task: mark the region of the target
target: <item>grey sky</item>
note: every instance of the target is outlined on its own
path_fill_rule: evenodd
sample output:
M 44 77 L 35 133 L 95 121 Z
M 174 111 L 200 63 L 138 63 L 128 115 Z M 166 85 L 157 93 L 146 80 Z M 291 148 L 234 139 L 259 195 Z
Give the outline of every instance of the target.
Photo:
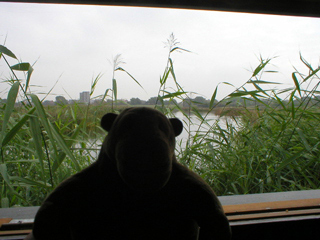
M 140 82 L 145 91 L 136 84 L 123 72 L 116 72 L 116 77 L 118 84 L 118 98 L 138 97 L 145 100 L 157 95 L 160 77 L 166 65 L 168 50 L 164 48 L 164 43 L 172 32 L 180 43 L 180 47 L 190 50 L 192 53 L 181 53 L 175 52 L 172 56 L 178 81 L 188 91 L 193 91 L 210 98 L 217 84 L 221 82 L 229 82 L 239 87 L 251 76 L 250 70 L 259 64 L 258 57 L 268 58 L 277 56 L 268 69 L 280 71 L 278 74 L 264 74 L 264 80 L 279 81 L 287 85 L 292 83 L 291 74 L 294 66 L 305 71 L 299 59 L 299 51 L 313 66 L 318 66 L 320 53 L 320 18 L 278 16 L 210 11 L 95 6 L 6 3 L 0 2 L 0 44 L 4 44 L 23 61 L 32 63 L 36 62 L 31 80 L 33 93 L 46 92 L 59 80 L 49 99 L 54 99 L 56 95 L 64 95 L 78 100 L 80 91 L 89 91 L 92 79 L 102 73 L 102 77 L 97 86 L 94 96 L 101 94 L 107 89 L 111 87 L 112 69 L 110 62 L 115 55 L 121 54 L 126 64 L 122 66 Z M 1 81 L 10 75 L 3 60 L 0 58 L 0 75 Z M 234 89 L 221 84 L 217 98 L 221 98 Z M 8 84 L 0 83 L 0 97 L 5 98 Z M 11 65 L 17 63 L 10 58 Z

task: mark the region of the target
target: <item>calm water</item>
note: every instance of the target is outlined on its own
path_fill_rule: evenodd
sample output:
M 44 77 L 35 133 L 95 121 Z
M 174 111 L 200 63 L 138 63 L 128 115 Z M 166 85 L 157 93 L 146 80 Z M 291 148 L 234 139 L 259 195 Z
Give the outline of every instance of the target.
M 229 117 L 220 117 L 216 115 L 212 114 L 209 114 L 206 118 L 206 122 L 209 124 L 201 124 L 201 120 L 195 115 L 193 114 L 190 116 L 191 124 L 188 118 L 184 116 L 181 112 L 177 112 L 176 114 L 175 112 L 175 117 L 180 119 L 183 123 L 184 127 L 184 129 L 180 135 L 176 138 L 176 142 L 182 142 L 181 146 L 184 147 L 186 140 L 187 142 L 189 131 L 191 135 L 195 135 L 197 131 L 201 131 L 206 132 L 210 127 L 210 125 L 214 124 L 218 124 L 222 128 L 226 128 L 226 122 L 231 123 L 235 123 L 233 119 Z M 92 145 L 86 147 L 89 147 L 88 152 L 94 160 L 96 159 L 99 153 L 101 145 L 101 141 L 100 140 L 96 141 L 96 139 L 93 139 L 90 141 Z M 75 148 L 77 149 L 81 148 L 80 144 L 76 144 Z
M 191 121 L 192 123 L 190 125 L 189 119 L 184 116 L 181 112 L 176 112 L 176 117 L 180 119 L 183 122 L 184 128 L 183 132 L 176 138 L 177 142 L 181 142 L 179 141 L 185 142 L 188 138 L 188 132 L 189 128 L 192 135 L 195 135 L 196 131 L 201 131 L 205 132 L 214 124 L 219 124 L 220 127 L 224 129 L 226 128 L 227 122 L 227 120 L 229 124 L 233 124 L 234 122 L 233 118 L 227 117 L 220 117 L 212 113 L 208 114 L 206 118 L 206 120 L 208 124 L 201 124 L 201 120 L 195 115 L 193 114 L 189 117 L 191 117 Z

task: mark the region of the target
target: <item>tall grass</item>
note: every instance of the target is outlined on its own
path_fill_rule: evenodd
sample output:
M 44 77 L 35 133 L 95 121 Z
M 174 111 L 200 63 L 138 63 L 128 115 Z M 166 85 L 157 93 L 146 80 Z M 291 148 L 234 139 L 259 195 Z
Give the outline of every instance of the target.
M 180 159 L 207 180 L 219 195 L 256 193 L 299 190 L 320 188 L 320 160 L 319 156 L 320 132 L 316 127 L 320 117 L 318 92 L 319 80 L 319 67 L 314 69 L 301 55 L 301 60 L 307 68 L 308 73 L 304 74 L 296 70 L 292 75 L 294 87 L 289 89 L 269 90 L 261 87 L 266 84 L 278 84 L 260 80 L 263 73 L 271 59 L 264 60 L 260 58 L 260 63 L 254 71 L 250 79 L 223 100 L 213 105 L 214 108 L 224 103 L 220 117 L 229 113 L 228 104 L 237 103 L 237 117 L 226 123 L 226 128 L 222 128 L 217 122 L 211 126 L 208 131 L 202 132 L 196 131 L 192 137 L 192 144 L 188 144 L 189 150 L 183 148 L 179 155 Z M 202 124 L 207 124 L 207 119 L 196 114 Z M 248 90 L 252 84 L 254 89 Z
M 181 163 L 200 174 L 213 188 L 220 195 L 240 194 L 309 189 L 316 189 L 320 187 L 320 160 L 319 156 L 320 132 L 317 128 L 320 119 L 318 101 L 319 67 L 313 68 L 301 55 L 300 58 L 306 69 L 306 74 L 296 70 L 292 74 L 293 87 L 289 89 L 281 89 L 280 84 L 262 81 L 262 75 L 266 73 L 272 59 L 261 59 L 258 65 L 252 72 L 251 78 L 224 99 L 217 101 L 218 85 L 214 90 L 210 100 L 209 108 L 204 112 L 199 110 L 199 103 L 195 103 L 179 83 L 175 74 L 172 57 L 176 51 L 189 52 L 180 46 L 172 33 L 167 42 L 168 56 L 164 74 L 160 77 L 157 103 L 155 107 L 170 117 L 179 112 L 185 116 L 185 129 L 188 133 L 188 139 L 177 143 L 177 156 Z M 45 107 L 37 95 L 30 93 L 29 85 L 33 69 L 29 63 L 20 63 L 12 52 L 4 46 L 0 46 L 0 59 L 6 63 L 11 74 L 8 82 L 11 86 L 5 103 L 0 108 L 1 131 L 0 136 L 0 183 L 1 207 L 40 205 L 44 198 L 62 181 L 87 166 L 95 160 L 101 142 L 105 134 L 99 126 L 101 116 L 106 112 L 118 109 L 113 105 L 109 109 L 103 100 L 110 97 L 116 104 L 118 91 L 114 73 L 112 79 L 112 87 L 106 90 L 99 106 L 77 104 Z M 138 81 L 121 67 L 122 61 L 118 55 L 113 62 L 113 73 L 121 70 L 142 87 Z M 25 72 L 26 77 L 24 81 L 18 80 L 15 74 L 16 70 Z M 94 93 L 95 86 L 102 76 L 98 75 L 92 82 L 90 95 Z M 212 112 L 219 112 L 219 118 L 212 121 L 210 117 Z M 12 66 L 7 62 L 7 57 L 15 59 L 18 63 Z M 277 90 L 265 88 L 271 84 L 278 84 Z M 229 116 L 223 128 L 220 123 L 227 114 Z M 183 107 L 178 103 L 183 100 L 188 102 L 188 107 Z M 18 100 L 24 100 L 24 105 L 16 106 Z M 167 99 L 172 103 L 170 107 L 163 103 Z M 197 131 L 191 131 L 197 123 Z

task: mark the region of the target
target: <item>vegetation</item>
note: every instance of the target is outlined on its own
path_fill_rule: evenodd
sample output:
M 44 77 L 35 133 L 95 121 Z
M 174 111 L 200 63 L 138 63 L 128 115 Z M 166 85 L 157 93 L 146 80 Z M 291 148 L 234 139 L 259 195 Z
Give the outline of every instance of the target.
M 188 51 L 180 47 L 173 35 L 167 41 L 168 53 L 167 65 L 160 79 L 158 96 L 153 101 L 153 106 L 170 117 L 182 113 L 185 119 L 185 130 L 188 134 L 188 139 L 178 141 L 176 150 L 179 161 L 201 175 L 219 195 L 243 194 L 308 189 L 316 189 L 320 187 L 320 130 L 316 127 L 320 120 L 318 91 L 320 67 L 314 68 L 300 55 L 300 58 L 306 68 L 306 74 L 296 70 L 292 73 L 293 87 L 289 89 L 282 89 L 278 83 L 273 83 L 261 80 L 261 76 L 267 72 L 271 59 L 260 59 L 260 63 L 253 71 L 251 78 L 240 87 L 220 101 L 216 100 L 218 85 L 214 91 L 210 100 L 199 98 L 191 99 L 188 93 L 180 86 L 175 75 L 172 57 L 175 51 Z M 117 105 L 117 84 L 113 74 L 112 87 L 106 91 L 99 104 L 65 104 L 64 99 L 59 99 L 61 104 L 53 106 L 44 106 L 38 96 L 29 92 L 29 85 L 33 69 L 29 63 L 18 63 L 13 66 L 8 66 L 11 76 L 7 81 L 11 86 L 6 100 L 0 104 L 0 185 L 1 207 L 40 205 L 44 198 L 62 181 L 87 166 L 96 159 L 104 134 L 99 125 L 101 116 L 108 111 L 121 111 L 120 105 Z M 17 58 L 9 49 L 0 45 L 0 60 L 7 62 L 6 57 Z M 114 61 L 113 72 L 122 71 L 126 73 L 139 85 L 141 84 L 118 65 L 122 62 L 119 55 Z M 23 71 L 26 76 L 25 81 L 17 80 L 16 71 Z M 19 97 L 23 99 L 23 105 L 15 106 Z M 136 99 L 130 99 L 131 104 L 142 104 Z M 92 83 L 91 96 L 99 76 Z M 278 84 L 277 90 L 265 87 Z M 212 112 L 216 112 L 219 116 L 212 119 Z M 106 99 L 112 102 L 112 105 L 106 103 Z M 182 100 L 185 104 L 181 105 Z

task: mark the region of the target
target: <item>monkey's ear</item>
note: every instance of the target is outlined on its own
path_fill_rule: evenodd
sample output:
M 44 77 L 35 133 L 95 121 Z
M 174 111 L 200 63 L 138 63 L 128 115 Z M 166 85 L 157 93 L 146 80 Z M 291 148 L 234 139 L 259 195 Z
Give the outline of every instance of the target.
M 183 123 L 177 118 L 170 118 L 169 120 L 171 124 L 173 127 L 175 135 L 176 136 L 180 135 L 183 130 Z
M 104 130 L 109 131 L 110 131 L 111 128 L 114 122 L 118 115 L 114 113 L 108 113 L 104 115 L 101 120 L 101 126 Z

